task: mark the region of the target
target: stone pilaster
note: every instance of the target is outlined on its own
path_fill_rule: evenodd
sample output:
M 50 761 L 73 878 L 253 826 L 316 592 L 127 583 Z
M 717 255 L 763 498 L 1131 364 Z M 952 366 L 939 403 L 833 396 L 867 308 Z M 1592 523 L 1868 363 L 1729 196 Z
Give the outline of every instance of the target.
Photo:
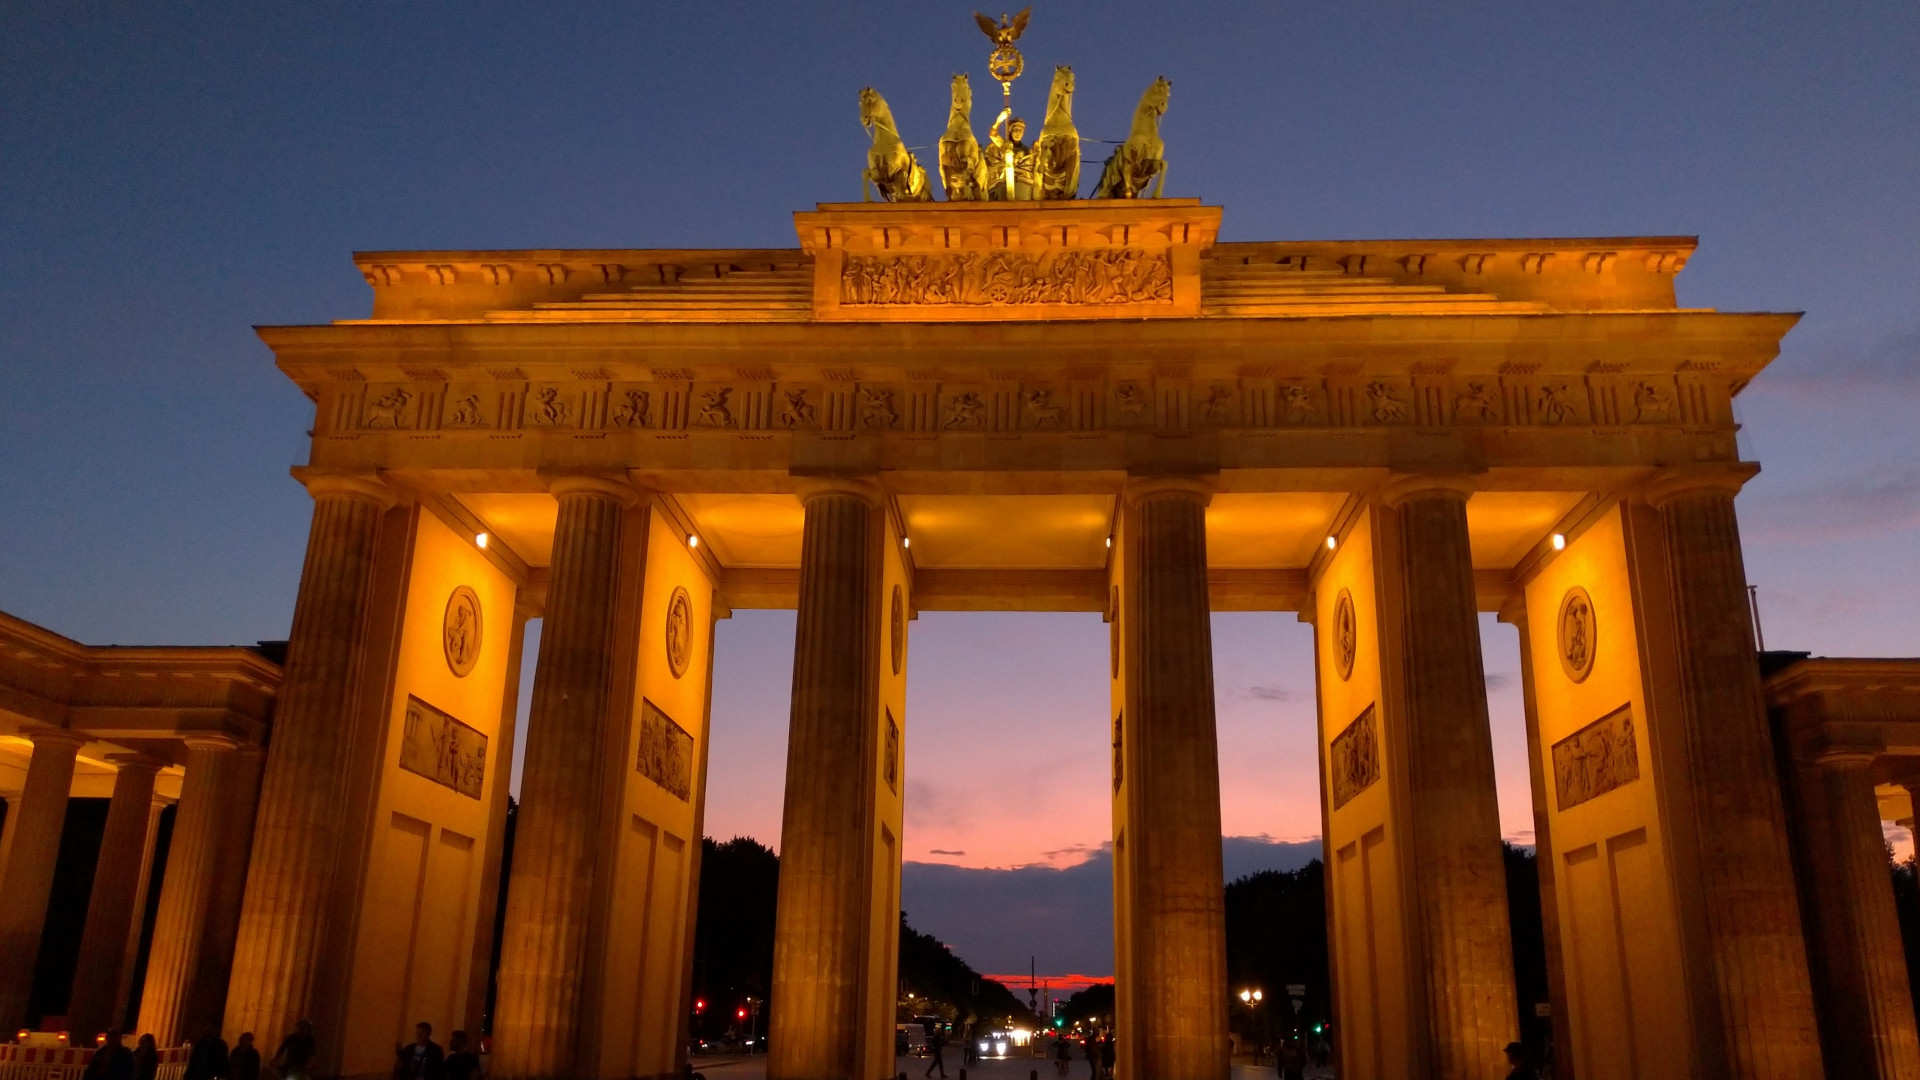
M 135 900 L 141 889 L 155 781 L 160 762 L 138 754 L 113 755 L 118 769 L 100 847 L 67 1010 L 70 1030 L 85 1038 L 119 1024 L 125 1008 L 125 999 L 115 997 L 121 992 L 128 939 L 136 917 Z
M 207 986 L 217 974 L 209 971 L 207 948 L 215 896 L 220 889 L 231 836 L 231 821 L 244 810 L 229 803 L 237 756 L 235 741 L 218 736 L 188 737 L 185 774 L 171 839 L 141 1002 L 138 1030 L 153 1033 L 163 1046 L 176 1046 L 197 1035 L 200 1025 L 220 1022 L 216 1004 L 206 1000 L 220 988 Z
M 63 729 L 29 733 L 34 747 L 21 797 L 10 807 L 0 859 L 5 875 L 0 885 L 0 955 L 0 1030 L 14 1031 L 24 1019 L 51 889 L 77 753 L 86 738 Z
M 872 795 L 859 778 L 866 777 L 878 663 L 879 564 L 875 538 L 881 512 L 879 491 L 865 484 L 820 482 L 804 488 L 805 518 L 801 562 L 772 992 L 774 1002 L 767 1074 L 773 1080 L 842 1080 L 852 1076 L 861 1036 L 863 948 L 869 920 L 871 844 L 868 825 Z
M 1505 1067 L 1504 1046 L 1518 1034 L 1505 877 L 1466 506 L 1472 486 L 1454 478 L 1410 478 L 1391 485 L 1382 495 L 1382 574 L 1397 583 L 1384 603 L 1398 605 L 1390 648 L 1382 646 L 1383 682 L 1400 696 L 1399 739 L 1387 738 L 1389 772 L 1404 776 L 1404 799 L 1398 807 L 1408 874 L 1408 924 L 1416 963 L 1410 997 L 1423 1005 L 1428 1076 L 1450 1080 L 1499 1075 Z
M 1137 481 L 1126 490 L 1121 630 L 1129 639 L 1122 653 L 1129 660 L 1125 733 L 1133 775 L 1127 778 L 1131 974 L 1131 1013 L 1138 1032 L 1129 1044 L 1139 1056 L 1126 1070 L 1132 1076 L 1157 1080 L 1225 1080 L 1230 1067 L 1218 760 L 1204 516 L 1212 493 L 1207 486 L 1190 478 Z
M 510 1080 L 574 1076 L 586 1014 L 584 979 L 597 871 L 604 857 L 602 824 L 610 794 L 604 788 L 623 531 L 638 492 L 624 483 L 589 477 L 557 479 L 550 485 L 559 502 L 549 587 L 529 720 L 514 861 L 511 867 L 495 1029 L 495 1073 Z
M 326 951 L 342 946 L 329 940 L 328 911 L 343 827 L 340 813 L 353 748 L 341 734 L 349 729 L 361 667 L 381 522 L 392 500 L 389 490 L 372 478 L 327 476 L 308 481 L 315 506 L 263 780 L 226 1010 L 226 1029 L 253 1032 L 263 1042 L 276 1039 L 312 1009 L 315 975 Z
M 1709 1073 L 1747 1080 L 1819 1076 L 1821 1065 L 1806 953 L 1774 756 L 1760 680 L 1734 505 L 1737 477 L 1677 477 L 1648 492 L 1659 515 L 1665 555 L 1678 698 L 1663 720 L 1669 759 L 1681 770 L 1670 784 L 1669 805 L 1685 819 L 1675 823 L 1688 848 L 1678 861 L 1688 935 L 1706 967 L 1693 982 L 1703 995 L 1698 1050 Z
M 1828 1075 L 1874 1080 L 1920 1079 L 1920 1043 L 1872 776 L 1873 751 L 1827 750 L 1814 763 L 1796 765 L 1795 827 L 1805 874 L 1801 894 L 1808 904 L 1809 953 L 1817 994 L 1821 1041 Z

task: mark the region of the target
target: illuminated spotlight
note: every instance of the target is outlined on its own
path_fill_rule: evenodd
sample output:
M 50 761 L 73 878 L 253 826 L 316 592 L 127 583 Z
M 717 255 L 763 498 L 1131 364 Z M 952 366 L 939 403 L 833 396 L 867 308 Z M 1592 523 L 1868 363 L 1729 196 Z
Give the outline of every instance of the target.
M 1111 536 L 1107 536 L 1106 539 L 1106 548 L 1111 549 L 1113 545 L 1113 540 Z
M 1564 549 L 1566 545 L 1566 538 L 1564 534 L 1555 532 L 1551 538 L 1551 543 L 1554 550 L 1558 551 Z
M 1325 541 L 1326 548 L 1330 551 L 1337 549 L 1337 541 L 1336 537 L 1329 535 Z
M 699 539 L 697 535 L 690 534 L 687 540 L 688 546 L 691 548 L 697 549 L 699 545 Z
M 903 537 L 903 548 L 910 548 L 911 544 L 910 537 Z
M 490 534 L 485 532 L 476 534 L 475 541 L 477 547 L 484 550 L 489 546 Z

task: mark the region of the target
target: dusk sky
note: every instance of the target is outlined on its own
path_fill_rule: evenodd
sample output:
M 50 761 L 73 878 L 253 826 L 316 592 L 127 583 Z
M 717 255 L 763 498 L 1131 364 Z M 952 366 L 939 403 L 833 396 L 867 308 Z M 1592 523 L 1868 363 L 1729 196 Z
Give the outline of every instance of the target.
M 348 257 L 356 249 L 795 246 L 792 211 L 857 198 L 865 148 L 856 95 L 869 83 L 888 96 L 909 144 L 931 145 L 944 124 L 950 75 L 970 71 L 987 125 L 986 44 L 966 4 L 856 5 L 81 5 L 13 2 L 0 11 L 0 372 L 0 608 L 88 643 L 230 643 L 287 636 L 311 503 L 286 470 L 303 459 L 312 410 L 249 327 L 365 316 L 371 294 Z M 1776 362 L 1737 401 L 1744 453 L 1766 469 L 1740 499 L 1749 576 L 1759 587 L 1767 645 L 1833 655 L 1920 655 L 1920 64 L 1920 6 L 1900 1 L 1851 4 L 1434 5 L 1041 3 L 1026 34 L 1016 109 L 1037 123 L 1052 65 L 1073 64 L 1081 135 L 1117 140 L 1144 86 L 1169 76 L 1168 193 L 1224 206 L 1223 240 L 1698 234 L 1701 247 L 1677 282 L 1683 306 L 1807 312 Z M 1036 896 L 1031 878 L 1100 859 L 1107 823 L 1105 631 L 1097 616 L 927 613 L 911 627 L 905 852 L 918 863 L 1038 870 L 973 878 Z M 1319 831 L 1309 633 L 1290 615 L 1230 614 L 1214 620 L 1226 833 L 1301 841 Z M 778 841 L 793 619 L 789 612 L 740 612 L 720 627 L 708 832 Z M 1505 831 L 1524 841 L 1531 827 L 1513 631 L 1483 623 Z M 1037 932 L 1018 920 L 973 931 L 930 923 L 962 879 L 910 867 L 905 907 L 985 970 L 1023 969 Z M 1041 967 L 1097 969 L 1101 924 Z M 1295 865 L 1304 849 L 1273 845 L 1273 864 Z

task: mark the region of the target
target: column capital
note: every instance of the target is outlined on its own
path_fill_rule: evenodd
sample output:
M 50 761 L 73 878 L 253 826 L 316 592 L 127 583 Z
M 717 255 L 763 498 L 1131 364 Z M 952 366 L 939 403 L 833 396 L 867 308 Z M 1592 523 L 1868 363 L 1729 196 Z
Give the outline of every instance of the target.
M 844 496 L 858 498 L 873 506 L 878 506 L 885 500 L 886 492 L 877 482 L 866 478 L 847 476 L 824 476 L 798 476 L 794 478 L 796 494 L 804 505 L 818 498 L 826 496 Z
M 155 774 L 163 767 L 163 763 L 158 760 L 143 753 L 133 752 L 107 754 L 107 760 L 121 772 L 144 771 Z
M 1416 498 L 1439 496 L 1444 497 L 1456 497 L 1464 501 L 1478 488 L 1472 477 L 1458 473 L 1401 473 L 1393 476 L 1377 489 L 1374 496 L 1387 507 L 1396 508 Z
M 1166 498 L 1184 498 L 1204 506 L 1209 505 L 1215 491 L 1215 486 L 1210 477 L 1190 475 L 1142 476 L 1128 477 L 1122 492 L 1123 500 L 1130 505 L 1153 499 Z
M 239 741 L 227 735 L 211 733 L 189 734 L 180 741 L 191 750 L 200 749 L 222 751 L 236 751 L 239 747 Z
M 22 735 L 30 740 L 37 749 L 40 745 L 57 746 L 72 746 L 75 750 L 93 740 L 82 733 L 62 728 L 48 728 L 35 731 L 21 732 Z
M 1815 765 L 1824 768 L 1838 768 L 1847 767 L 1866 768 L 1881 756 L 1884 749 L 1862 743 L 1836 742 L 1821 745 L 1814 749 L 1813 758 Z
M 557 499 L 572 495 L 594 495 L 611 499 L 629 508 L 640 502 L 641 493 L 625 476 L 540 470 L 540 478 Z
M 332 496 L 352 498 L 371 503 L 383 510 L 390 509 L 401 501 L 399 493 L 371 470 L 347 471 L 320 469 L 301 465 L 292 470 L 293 477 L 304 486 L 313 499 Z
M 1659 470 L 1645 480 L 1636 493 L 1656 510 L 1684 496 L 1698 494 L 1723 494 L 1729 497 L 1736 495 L 1759 470 L 1758 464 L 1742 463 L 1733 465 L 1720 465 L 1685 468 L 1672 468 Z

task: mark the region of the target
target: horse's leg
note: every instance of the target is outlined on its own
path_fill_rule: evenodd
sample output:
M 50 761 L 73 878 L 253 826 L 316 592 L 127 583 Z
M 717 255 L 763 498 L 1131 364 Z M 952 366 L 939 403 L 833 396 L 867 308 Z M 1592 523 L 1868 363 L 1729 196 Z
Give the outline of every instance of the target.
M 862 202 L 868 202 L 873 201 L 869 192 L 869 183 L 871 176 L 871 169 L 862 170 L 861 176 L 862 186 Z
M 1153 198 L 1159 198 L 1163 195 L 1167 168 L 1165 161 L 1162 159 L 1157 182 Z

